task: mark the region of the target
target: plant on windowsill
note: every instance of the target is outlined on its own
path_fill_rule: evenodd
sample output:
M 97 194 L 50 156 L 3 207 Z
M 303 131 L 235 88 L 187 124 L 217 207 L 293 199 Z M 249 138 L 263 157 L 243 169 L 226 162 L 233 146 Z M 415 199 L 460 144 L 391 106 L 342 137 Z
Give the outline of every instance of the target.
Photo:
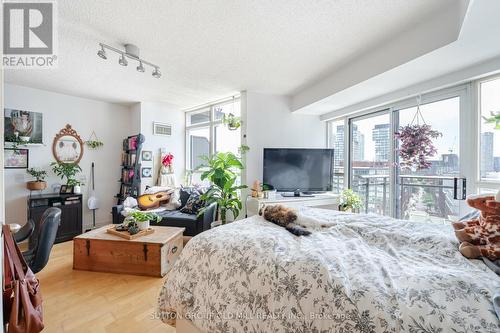
M 237 130 L 241 125 L 241 118 L 234 115 L 235 114 L 229 113 L 228 114 L 224 114 L 223 117 L 222 122 L 227 126 L 229 130 Z
M 31 191 L 36 190 L 40 190 L 40 191 L 44 190 L 47 186 L 47 183 L 44 181 L 48 173 L 44 170 L 32 168 L 28 169 L 27 168 L 27 173 L 35 179 L 34 181 L 28 181 L 27 184 L 27 189 Z
M 212 184 L 208 191 L 200 197 L 206 204 L 205 208 L 202 208 L 198 214 L 199 215 L 203 214 L 206 208 L 213 203 L 217 203 L 218 215 L 218 221 L 211 223 L 213 227 L 227 223 L 227 212 L 230 211 L 235 219 L 237 218 L 242 208 L 242 203 L 238 191 L 248 187 L 245 185 L 235 185 L 238 175 L 238 171 L 244 169 L 243 164 L 237 156 L 230 152 L 225 153 L 219 152 L 210 158 L 204 157 L 207 164 L 198 168 L 205 170 L 201 176 L 201 180 L 209 180 Z
M 482 116 L 485 121 L 485 123 L 492 124 L 494 124 L 494 129 L 496 130 L 500 130 L 500 111 L 494 112 L 492 111 L 491 113 L 490 111 L 491 117 L 486 117 Z
M 341 193 L 339 199 L 339 211 L 348 212 L 359 212 L 363 205 L 362 202 L 361 197 L 357 194 L 351 189 L 344 189 Z
M 66 178 L 66 185 L 73 186 L 78 186 L 85 185 L 80 181 L 75 178 L 82 170 L 78 164 L 74 163 L 66 163 L 52 162 L 51 164 L 52 170 L 55 174 L 63 180 Z
M 150 222 L 158 223 L 163 219 L 157 214 L 152 212 L 134 211 L 129 213 L 125 219 L 123 224 L 128 226 L 128 231 L 132 236 L 140 231 L 150 229 Z

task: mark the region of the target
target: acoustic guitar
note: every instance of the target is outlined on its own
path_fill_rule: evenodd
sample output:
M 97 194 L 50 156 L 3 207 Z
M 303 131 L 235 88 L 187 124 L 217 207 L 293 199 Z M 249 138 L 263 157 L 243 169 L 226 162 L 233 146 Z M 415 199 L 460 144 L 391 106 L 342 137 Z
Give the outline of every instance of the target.
M 142 210 L 146 209 L 157 208 L 163 203 L 167 203 L 170 199 L 171 194 L 166 192 L 158 192 L 154 194 L 146 194 L 139 196 L 137 200 L 138 201 L 138 205 Z

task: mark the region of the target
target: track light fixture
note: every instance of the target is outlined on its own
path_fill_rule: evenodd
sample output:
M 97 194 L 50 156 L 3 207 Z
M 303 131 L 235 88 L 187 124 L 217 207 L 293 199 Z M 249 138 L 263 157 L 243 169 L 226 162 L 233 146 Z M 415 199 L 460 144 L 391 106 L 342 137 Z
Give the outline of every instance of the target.
M 119 60 L 119 64 L 122 66 L 127 66 L 128 64 L 128 62 L 125 57 L 124 54 L 122 54 Z
M 107 49 L 116 53 L 120 55 L 118 62 L 121 66 L 127 66 L 128 64 L 127 58 L 138 61 L 139 65 L 136 67 L 137 71 L 142 73 L 145 72 L 145 65 L 151 66 L 153 68 L 152 75 L 155 78 L 161 78 L 161 73 L 158 66 L 147 61 L 139 57 L 139 48 L 132 44 L 125 44 L 125 51 L 120 50 L 105 44 L 99 42 L 99 46 L 102 48 L 96 53 L 99 57 L 106 60 L 107 59 L 106 50 Z
M 107 59 L 106 53 L 103 46 L 101 46 L 101 50 L 98 51 L 97 54 L 99 57 L 105 60 Z

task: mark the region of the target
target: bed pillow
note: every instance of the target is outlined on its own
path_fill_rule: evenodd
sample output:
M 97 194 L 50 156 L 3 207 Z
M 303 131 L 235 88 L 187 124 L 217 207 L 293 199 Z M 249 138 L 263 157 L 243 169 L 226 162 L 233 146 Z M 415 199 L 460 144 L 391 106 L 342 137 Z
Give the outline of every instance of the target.
M 201 195 L 197 192 L 192 194 L 191 194 L 184 207 L 183 207 L 179 210 L 183 213 L 190 214 L 198 214 L 199 210 L 204 207 L 205 202 L 201 199 Z

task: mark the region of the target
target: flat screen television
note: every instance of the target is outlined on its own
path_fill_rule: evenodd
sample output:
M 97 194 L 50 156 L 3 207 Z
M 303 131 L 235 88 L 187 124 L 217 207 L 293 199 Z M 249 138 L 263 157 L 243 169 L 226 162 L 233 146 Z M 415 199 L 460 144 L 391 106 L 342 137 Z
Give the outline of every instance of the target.
M 263 182 L 273 186 L 277 191 L 284 192 L 290 192 L 298 190 L 302 192 L 318 192 L 331 191 L 332 187 L 334 149 L 311 149 L 289 148 L 264 148 L 263 171 Z

